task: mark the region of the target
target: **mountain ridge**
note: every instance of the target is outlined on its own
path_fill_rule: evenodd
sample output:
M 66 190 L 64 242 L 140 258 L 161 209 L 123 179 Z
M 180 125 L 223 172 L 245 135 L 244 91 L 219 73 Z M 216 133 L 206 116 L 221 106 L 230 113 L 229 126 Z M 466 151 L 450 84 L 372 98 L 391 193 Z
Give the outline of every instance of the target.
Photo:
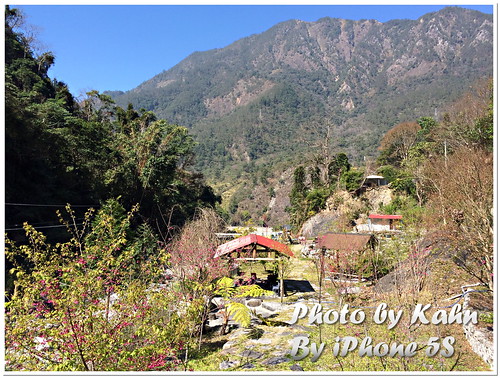
M 384 23 L 374 20 L 347 20 L 325 17 L 313 22 L 290 20 L 280 23 L 261 33 L 248 36 L 221 48 L 193 53 L 173 67 L 157 75 L 127 92 L 109 92 L 119 105 L 133 104 L 135 108 L 150 110 L 171 122 L 189 127 L 199 142 L 197 150 L 197 167 L 211 177 L 217 169 L 240 168 L 253 161 L 258 164 L 290 158 L 308 147 L 297 141 L 309 136 L 313 139 L 322 136 L 303 131 L 307 125 L 322 124 L 327 120 L 335 126 L 335 142 L 331 148 L 345 150 L 351 159 L 360 162 L 364 156 L 374 156 L 381 136 L 395 124 L 422 116 L 433 116 L 479 78 L 492 75 L 492 58 L 493 24 L 491 15 L 458 7 L 446 7 L 439 11 L 426 14 L 415 20 L 392 20 Z

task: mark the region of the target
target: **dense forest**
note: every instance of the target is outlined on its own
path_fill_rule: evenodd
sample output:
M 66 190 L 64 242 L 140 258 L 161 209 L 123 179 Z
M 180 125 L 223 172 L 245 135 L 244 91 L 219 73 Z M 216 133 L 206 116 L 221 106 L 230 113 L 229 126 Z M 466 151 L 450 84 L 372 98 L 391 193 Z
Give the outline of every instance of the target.
M 54 212 L 69 203 L 78 208 L 98 207 L 109 198 L 118 198 L 125 207 L 140 205 L 138 216 L 157 232 L 158 227 L 181 225 L 192 216 L 197 206 L 214 206 L 218 200 L 210 187 L 205 184 L 202 175 L 191 170 L 194 142 L 187 129 L 159 119 L 151 111 L 135 110 L 131 105 L 123 109 L 114 104 L 110 97 L 93 91 L 83 99 L 76 100 L 63 82 L 48 77 L 47 72 L 56 59 L 52 53 L 35 51 L 29 38 L 16 30 L 22 30 L 22 20 L 14 9 L 7 8 L 5 29 L 6 63 L 5 86 L 6 128 L 5 132 L 6 180 L 6 229 L 14 237 L 22 233 L 22 223 L 26 221 L 49 230 L 59 223 Z

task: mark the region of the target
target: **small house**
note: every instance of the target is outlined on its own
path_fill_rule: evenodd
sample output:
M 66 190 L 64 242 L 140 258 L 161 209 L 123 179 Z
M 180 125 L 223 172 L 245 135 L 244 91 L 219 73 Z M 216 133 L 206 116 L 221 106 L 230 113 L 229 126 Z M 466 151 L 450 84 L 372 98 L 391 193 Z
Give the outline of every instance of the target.
M 364 183 L 365 186 L 370 188 L 371 187 L 377 187 L 381 186 L 386 185 L 388 184 L 387 180 L 382 176 L 374 175 L 370 175 L 365 178 Z
M 366 176 L 361 185 L 356 191 L 356 195 L 360 196 L 361 195 L 369 189 L 378 187 L 388 185 L 388 183 L 386 179 L 382 176 L 376 175 L 368 175 L 370 176 Z

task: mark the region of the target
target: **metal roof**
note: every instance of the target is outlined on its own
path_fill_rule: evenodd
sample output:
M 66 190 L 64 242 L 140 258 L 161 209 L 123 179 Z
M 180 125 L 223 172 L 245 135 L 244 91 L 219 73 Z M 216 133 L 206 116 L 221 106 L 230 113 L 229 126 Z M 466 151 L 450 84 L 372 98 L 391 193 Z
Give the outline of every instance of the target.
M 402 219 L 402 215 L 390 215 L 374 214 L 370 214 L 369 217 L 371 219 Z
M 374 236 L 370 234 L 341 233 L 340 233 L 330 233 L 322 235 L 318 239 L 317 246 L 320 248 L 350 252 L 355 251 L 361 251 L 367 248 L 368 245 L 372 240 L 376 240 Z
M 289 246 L 274 240 L 259 235 L 253 234 L 243 236 L 223 244 L 218 247 L 214 256 L 216 258 L 225 255 L 253 244 L 259 245 L 289 256 L 294 258 L 294 255 Z

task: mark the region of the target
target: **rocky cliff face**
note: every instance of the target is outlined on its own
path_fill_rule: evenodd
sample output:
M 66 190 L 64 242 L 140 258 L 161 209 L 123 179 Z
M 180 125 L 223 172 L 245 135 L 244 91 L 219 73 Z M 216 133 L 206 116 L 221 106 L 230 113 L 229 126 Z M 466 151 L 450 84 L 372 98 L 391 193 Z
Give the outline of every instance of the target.
M 476 78 L 492 75 L 493 20 L 490 15 L 455 7 L 450 7 L 415 20 L 395 20 L 383 23 L 373 20 L 355 21 L 327 18 L 312 22 L 293 20 L 278 24 L 264 33 L 244 38 L 224 48 L 194 53 L 171 69 L 163 72 L 126 93 L 112 93 L 119 105 L 126 106 L 130 101 L 135 107 L 151 110 L 171 122 L 191 127 L 199 141 L 199 167 L 208 172 L 214 166 L 226 166 L 236 159 L 243 161 L 247 155 L 252 161 L 275 155 L 279 152 L 291 155 L 299 148 L 294 142 L 301 136 L 301 125 L 329 119 L 336 125 L 337 145 L 347 150 L 353 159 L 362 154 L 373 154 L 379 138 L 385 131 L 396 123 L 422 116 L 434 115 L 435 111 L 455 97 Z M 235 146 L 240 150 L 236 155 L 228 152 Z

